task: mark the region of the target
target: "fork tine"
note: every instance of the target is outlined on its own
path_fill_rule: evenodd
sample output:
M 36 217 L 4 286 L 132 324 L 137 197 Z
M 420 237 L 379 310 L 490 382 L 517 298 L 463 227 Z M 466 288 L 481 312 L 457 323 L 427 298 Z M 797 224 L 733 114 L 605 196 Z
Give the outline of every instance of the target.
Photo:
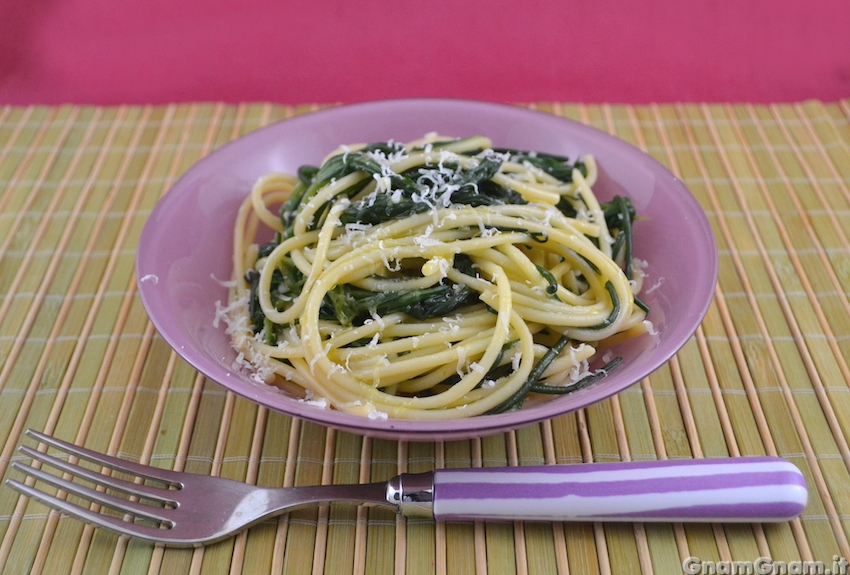
M 80 477 L 103 487 L 117 490 L 127 494 L 143 497 L 165 504 L 176 505 L 178 502 L 166 495 L 172 492 L 164 489 L 126 481 L 106 475 L 75 465 L 29 447 L 21 445 L 18 450 L 33 459 L 65 472 L 71 475 Z
M 93 502 L 134 516 L 143 519 L 165 523 L 169 527 L 173 527 L 174 521 L 167 516 L 168 510 L 136 502 L 107 494 L 56 476 L 36 468 L 16 462 L 11 467 L 21 472 L 67 492 L 76 495 Z
M 7 479 L 5 483 L 19 492 L 52 508 L 81 520 L 130 537 L 138 538 L 153 542 L 163 542 L 183 546 L 191 546 L 195 544 L 190 541 L 184 541 L 173 536 L 171 530 L 153 527 L 146 525 L 131 523 L 120 518 L 102 514 L 92 510 L 61 499 L 12 479 Z
M 31 429 L 26 429 L 26 434 L 43 443 L 78 457 L 114 470 L 124 472 L 146 478 L 176 485 L 182 485 L 181 478 L 182 474 L 172 471 L 135 463 L 84 448 Z

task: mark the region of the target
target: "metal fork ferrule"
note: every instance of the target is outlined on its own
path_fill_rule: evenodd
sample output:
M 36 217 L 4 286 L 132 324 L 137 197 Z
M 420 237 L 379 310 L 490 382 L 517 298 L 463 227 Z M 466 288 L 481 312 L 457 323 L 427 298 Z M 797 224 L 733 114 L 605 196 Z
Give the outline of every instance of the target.
M 433 494 L 434 488 L 432 472 L 416 474 L 402 474 L 387 482 L 386 496 L 387 502 L 397 508 L 398 512 L 407 517 L 416 517 L 433 518 Z

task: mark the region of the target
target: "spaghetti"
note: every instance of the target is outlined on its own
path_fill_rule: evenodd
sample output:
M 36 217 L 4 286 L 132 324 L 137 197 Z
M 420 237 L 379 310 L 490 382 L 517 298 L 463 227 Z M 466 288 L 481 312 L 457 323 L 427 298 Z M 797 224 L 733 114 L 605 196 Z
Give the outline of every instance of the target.
M 344 146 L 330 154 L 318 168 L 303 166 L 297 176 L 273 173 L 260 178 L 238 212 L 234 233 L 234 272 L 228 305 L 219 308 L 238 354 L 237 365 L 249 369 L 255 378 L 284 388 L 313 403 L 374 418 L 449 419 L 518 409 L 529 397 L 574 391 L 599 374 L 587 369 L 599 341 L 632 336 L 645 331 L 646 308 L 637 297 L 644 274 L 631 252 L 632 205 L 623 197 L 601 205 L 591 189 L 598 173 L 592 156 L 576 161 L 548 154 L 496 148 L 483 136 L 455 140 L 430 134 L 416 142 Z M 260 244 L 256 239 L 262 223 L 276 232 L 273 241 Z

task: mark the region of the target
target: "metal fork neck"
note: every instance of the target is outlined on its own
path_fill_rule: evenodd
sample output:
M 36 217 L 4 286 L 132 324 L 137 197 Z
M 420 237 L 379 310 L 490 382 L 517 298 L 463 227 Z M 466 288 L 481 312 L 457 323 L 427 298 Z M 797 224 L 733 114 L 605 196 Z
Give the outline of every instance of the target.
M 414 517 L 433 518 L 433 506 L 434 476 L 432 472 L 416 474 L 402 474 L 388 481 L 386 487 L 386 499 L 389 504 L 395 506 L 399 513 L 407 517 Z

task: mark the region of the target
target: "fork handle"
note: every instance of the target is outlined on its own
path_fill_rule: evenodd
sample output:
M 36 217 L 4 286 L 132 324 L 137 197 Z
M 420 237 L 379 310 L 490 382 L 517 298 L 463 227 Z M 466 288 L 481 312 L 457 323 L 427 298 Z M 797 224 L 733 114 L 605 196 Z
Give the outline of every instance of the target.
M 807 490 L 803 475 L 792 463 L 776 457 L 739 457 L 731 458 L 499 468 L 449 469 L 437 470 L 434 475 L 433 515 L 440 520 L 623 521 L 652 522 L 773 522 L 790 520 L 802 513 L 807 501 Z

